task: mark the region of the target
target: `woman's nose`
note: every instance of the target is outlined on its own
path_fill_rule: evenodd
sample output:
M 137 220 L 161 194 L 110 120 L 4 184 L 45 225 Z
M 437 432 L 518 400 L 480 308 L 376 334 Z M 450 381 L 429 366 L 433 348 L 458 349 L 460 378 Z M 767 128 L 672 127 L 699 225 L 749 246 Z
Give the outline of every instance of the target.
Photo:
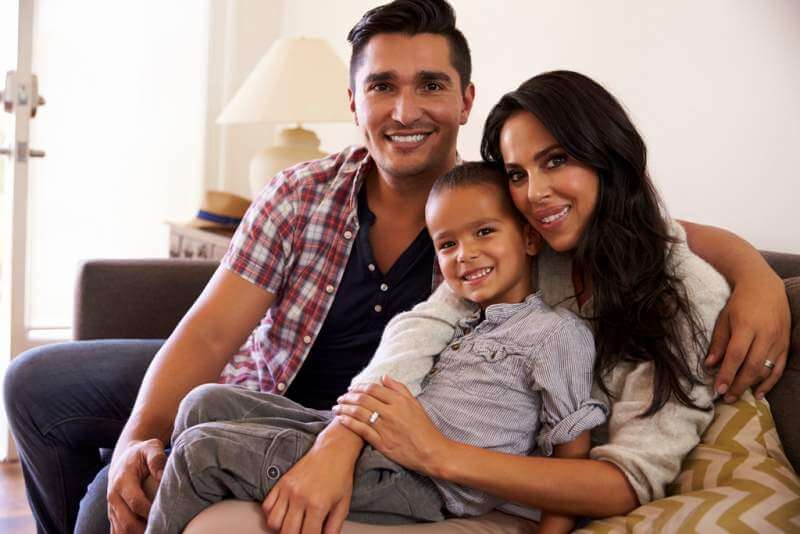
M 531 203 L 538 203 L 550 196 L 550 186 L 549 182 L 546 178 L 539 176 L 532 176 L 528 181 L 528 198 Z

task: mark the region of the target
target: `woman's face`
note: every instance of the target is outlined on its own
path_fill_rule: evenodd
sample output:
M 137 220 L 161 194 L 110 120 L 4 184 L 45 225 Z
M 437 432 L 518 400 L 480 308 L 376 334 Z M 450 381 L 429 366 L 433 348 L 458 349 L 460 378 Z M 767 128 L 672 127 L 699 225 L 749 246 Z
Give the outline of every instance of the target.
M 508 176 L 511 194 L 516 206 L 553 249 L 561 252 L 574 250 L 594 211 L 598 195 L 598 175 L 593 169 L 569 156 L 537 118 L 529 112 L 519 111 L 512 115 L 503 125 L 500 136 L 500 147 Z

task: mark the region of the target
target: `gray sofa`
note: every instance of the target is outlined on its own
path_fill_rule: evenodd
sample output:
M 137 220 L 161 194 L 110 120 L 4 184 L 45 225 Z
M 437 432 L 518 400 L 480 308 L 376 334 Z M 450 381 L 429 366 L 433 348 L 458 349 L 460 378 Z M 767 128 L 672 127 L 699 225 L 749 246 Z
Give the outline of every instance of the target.
M 77 284 L 74 324 L 74 339 L 79 340 L 125 338 L 151 339 L 168 337 L 180 319 L 197 297 L 217 266 L 215 262 L 167 259 L 150 260 L 95 260 L 87 262 L 81 268 Z M 792 333 L 788 365 L 781 380 L 768 395 L 777 428 L 787 456 L 796 471 L 800 473 L 800 426 L 796 423 L 800 410 L 800 320 L 800 254 L 762 252 L 773 268 L 784 280 L 792 311 Z M 503 514 L 491 518 L 491 529 L 477 521 L 454 524 L 450 527 L 429 525 L 423 530 L 437 532 L 521 532 L 530 528 L 530 523 L 515 520 Z M 186 529 L 194 532 L 211 532 L 219 527 L 207 523 L 204 528 Z M 356 525 L 350 525 L 346 533 L 365 532 Z M 419 526 L 404 531 L 416 531 Z M 370 532 L 383 529 L 370 528 Z M 249 532 L 246 527 L 240 532 Z

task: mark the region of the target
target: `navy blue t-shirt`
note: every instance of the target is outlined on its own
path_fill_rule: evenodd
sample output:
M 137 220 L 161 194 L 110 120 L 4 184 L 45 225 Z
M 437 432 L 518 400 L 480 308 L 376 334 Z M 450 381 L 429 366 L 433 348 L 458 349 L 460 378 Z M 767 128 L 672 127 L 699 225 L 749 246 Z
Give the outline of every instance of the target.
M 430 296 L 435 252 L 426 228 L 422 230 L 386 273 L 381 273 L 374 259 L 369 240 L 369 231 L 376 219 L 367 204 L 365 183 L 358 194 L 358 211 L 359 228 L 351 253 L 333 303 L 316 340 L 298 373 L 286 392 L 287 397 L 307 407 L 318 409 L 330 409 L 336 402 L 336 398 L 344 392 L 354 376 L 368 364 L 378 346 L 382 332 L 388 321 L 399 312 L 406 311 Z

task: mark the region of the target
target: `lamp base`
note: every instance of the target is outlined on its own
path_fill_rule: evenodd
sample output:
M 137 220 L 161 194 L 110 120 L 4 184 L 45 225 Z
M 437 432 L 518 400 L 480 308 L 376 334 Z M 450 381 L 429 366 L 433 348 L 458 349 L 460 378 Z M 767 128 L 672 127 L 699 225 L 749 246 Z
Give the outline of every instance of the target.
M 328 155 L 319 150 L 320 141 L 314 132 L 300 127 L 283 129 L 276 136 L 276 144 L 263 150 L 250 161 L 249 178 L 252 197 L 256 198 L 272 177 L 279 172 L 298 163 L 321 158 Z

